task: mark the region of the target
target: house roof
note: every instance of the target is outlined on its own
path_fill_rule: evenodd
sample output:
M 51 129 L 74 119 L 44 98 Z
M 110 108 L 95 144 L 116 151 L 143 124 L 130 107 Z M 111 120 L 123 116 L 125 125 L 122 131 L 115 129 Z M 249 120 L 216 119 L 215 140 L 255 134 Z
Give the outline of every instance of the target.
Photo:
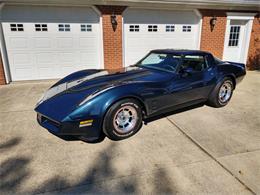
M 2 0 L 3 3 L 10 4 L 20 4 L 51 5 L 75 5 L 79 6 L 90 5 L 120 5 L 137 7 L 148 6 L 156 7 L 157 6 L 168 8 L 174 7 L 187 8 L 197 8 L 226 9 L 231 10 L 238 9 L 249 10 L 260 11 L 260 5 L 259 0 L 87 0 L 89 1 L 83 0 L 43 0 L 45 1 L 39 0 Z

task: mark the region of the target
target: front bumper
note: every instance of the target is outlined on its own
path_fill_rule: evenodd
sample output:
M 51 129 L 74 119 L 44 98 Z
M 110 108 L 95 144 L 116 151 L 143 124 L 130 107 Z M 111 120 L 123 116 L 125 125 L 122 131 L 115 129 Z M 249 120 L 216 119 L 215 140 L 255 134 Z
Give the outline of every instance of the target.
M 50 118 L 39 113 L 37 113 L 37 120 L 39 124 L 53 134 L 58 136 L 69 135 L 78 136 L 82 136 L 93 139 L 97 139 L 100 137 L 101 133 L 101 131 L 97 126 L 98 119 L 93 122 L 91 126 L 81 127 L 80 128 L 80 123 L 79 121 L 61 122 L 54 120 Z

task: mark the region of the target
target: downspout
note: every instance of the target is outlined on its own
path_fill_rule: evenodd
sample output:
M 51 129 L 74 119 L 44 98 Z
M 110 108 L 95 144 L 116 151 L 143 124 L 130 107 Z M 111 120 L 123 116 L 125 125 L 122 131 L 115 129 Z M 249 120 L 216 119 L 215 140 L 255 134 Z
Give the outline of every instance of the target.
M 2 21 L 2 10 L 5 4 L 4 3 L 0 3 L 0 50 L 2 55 L 2 59 L 4 71 L 5 79 L 7 84 L 10 83 L 11 79 L 10 81 L 10 72 L 8 64 L 9 65 L 7 54 L 5 42 L 3 30 Z

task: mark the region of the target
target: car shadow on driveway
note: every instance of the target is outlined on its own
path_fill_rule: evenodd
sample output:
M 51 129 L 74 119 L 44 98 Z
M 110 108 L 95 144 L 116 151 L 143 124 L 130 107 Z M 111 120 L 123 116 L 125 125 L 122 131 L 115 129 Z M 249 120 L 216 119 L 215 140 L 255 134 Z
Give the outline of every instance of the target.
M 90 167 L 86 167 L 86 175 L 76 182 L 72 182 L 68 176 L 59 176 L 59 173 L 53 173 L 49 178 L 49 179 L 37 187 L 30 188 L 34 185 L 29 185 L 29 189 L 24 188 L 22 184 L 35 181 L 32 172 L 37 171 L 35 167 L 31 167 L 30 163 L 33 159 L 29 157 L 21 156 L 10 157 L 2 162 L 0 165 L 0 194 L 19 193 L 31 194 L 46 193 L 46 192 L 53 193 L 53 192 L 58 193 L 61 191 L 66 193 L 118 193 L 122 194 L 129 193 L 136 193 L 142 189 L 142 185 L 139 183 L 140 179 L 139 176 L 142 175 L 142 170 L 137 170 L 134 166 L 130 172 L 125 175 L 118 175 L 117 171 L 118 167 L 115 167 L 115 155 L 117 148 L 117 142 L 112 142 L 90 163 Z M 152 188 L 154 192 L 162 194 L 169 193 L 175 193 L 174 186 L 171 182 L 170 178 L 167 174 L 167 170 L 162 167 L 157 167 L 157 169 L 151 173 L 152 181 Z M 0 145 L 1 152 L 7 148 L 9 153 L 13 147 L 15 147 L 20 143 L 19 138 L 14 138 Z M 67 174 L 71 177 L 70 173 Z

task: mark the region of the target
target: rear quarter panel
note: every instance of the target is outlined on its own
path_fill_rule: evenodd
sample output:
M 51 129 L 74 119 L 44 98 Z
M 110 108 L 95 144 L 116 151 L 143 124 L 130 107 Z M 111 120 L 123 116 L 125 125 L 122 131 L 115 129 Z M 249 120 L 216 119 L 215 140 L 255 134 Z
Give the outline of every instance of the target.
M 246 73 L 245 65 L 240 63 L 228 62 L 224 63 L 217 66 L 218 72 L 218 79 L 219 81 L 223 79 L 225 77 L 229 76 L 235 79 L 236 84 L 240 82 L 242 80 Z

